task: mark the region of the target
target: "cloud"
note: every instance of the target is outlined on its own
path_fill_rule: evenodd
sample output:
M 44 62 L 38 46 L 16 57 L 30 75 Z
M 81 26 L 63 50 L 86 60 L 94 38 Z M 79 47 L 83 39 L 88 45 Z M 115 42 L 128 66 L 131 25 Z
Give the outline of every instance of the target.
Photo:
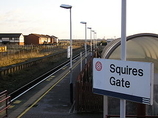
M 28 20 L 29 19 L 25 19 L 23 14 L 25 14 L 22 10 L 18 9 L 16 9 L 14 10 L 2 13 L 0 18 L 0 22 L 6 23 L 10 23 L 23 22 L 27 22 Z
M 40 18 L 40 15 L 32 13 L 27 12 L 21 9 L 15 9 L 7 12 L 2 13 L 0 17 L 0 24 L 1 28 L 0 31 L 3 32 L 25 32 L 29 33 L 30 30 L 30 32 L 33 31 L 37 31 L 42 28 L 41 26 L 45 27 L 42 25 L 45 24 L 44 18 Z

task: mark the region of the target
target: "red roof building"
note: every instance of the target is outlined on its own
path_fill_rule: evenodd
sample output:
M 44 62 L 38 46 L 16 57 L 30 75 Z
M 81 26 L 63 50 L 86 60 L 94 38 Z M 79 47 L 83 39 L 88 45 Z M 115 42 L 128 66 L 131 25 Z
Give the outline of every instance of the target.
M 50 44 L 54 43 L 55 37 L 57 40 L 57 37 L 53 36 L 52 37 L 48 35 L 38 34 L 30 34 L 26 36 L 25 37 L 25 43 L 26 45 L 33 44 L 37 45 L 40 44 Z

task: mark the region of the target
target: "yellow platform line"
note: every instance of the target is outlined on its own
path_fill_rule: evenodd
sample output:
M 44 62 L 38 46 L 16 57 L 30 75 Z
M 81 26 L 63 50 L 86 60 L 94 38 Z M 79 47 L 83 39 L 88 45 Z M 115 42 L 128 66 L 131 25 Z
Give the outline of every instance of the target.
M 16 118 L 20 118 L 25 114 L 35 105 L 49 92 L 51 90 L 63 79 L 68 75 L 70 71 L 68 72 L 59 80 L 51 87 L 38 99 L 29 107 Z M 80 62 L 78 62 L 77 64 L 72 67 L 73 70 L 79 63 Z
M 40 97 L 38 98 L 40 99 L 38 99 L 29 107 L 16 118 L 20 118 L 26 113 L 36 104 L 50 91 L 63 79 L 67 76 L 69 72 L 67 73 L 59 80 L 52 86 Z
M 16 100 L 16 101 L 12 103 L 17 104 L 21 103 L 21 101 L 20 100 Z
M 56 76 L 52 76 L 47 79 L 46 80 L 46 81 L 50 81 Z

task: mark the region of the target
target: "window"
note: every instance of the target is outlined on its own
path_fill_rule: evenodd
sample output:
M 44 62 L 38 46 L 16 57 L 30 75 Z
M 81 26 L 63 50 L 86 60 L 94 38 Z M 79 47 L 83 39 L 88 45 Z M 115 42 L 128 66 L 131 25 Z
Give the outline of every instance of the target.
M 11 40 L 19 40 L 19 38 L 18 37 L 15 37 L 11 38 Z

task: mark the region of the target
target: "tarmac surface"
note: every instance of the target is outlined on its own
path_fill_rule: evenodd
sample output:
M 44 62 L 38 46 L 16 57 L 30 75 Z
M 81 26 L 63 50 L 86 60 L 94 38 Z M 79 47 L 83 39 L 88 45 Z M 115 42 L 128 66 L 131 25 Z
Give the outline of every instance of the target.
M 73 109 L 73 105 L 70 102 L 69 84 L 69 78 L 65 78 L 59 83 L 47 94 L 25 114 L 21 117 L 24 118 L 102 118 L 102 114 L 86 113 L 76 113 L 74 107 Z
M 44 92 L 42 96 L 35 92 L 25 96 L 33 96 L 29 98 L 30 97 L 21 98 L 24 102 L 24 98 L 26 102 L 22 104 L 20 107 L 14 110 L 13 109 L 8 112 L 11 112 L 8 117 L 9 118 L 103 118 L 103 113 L 78 113 L 75 111 L 74 104 L 71 104 L 70 99 L 70 74 L 67 74 L 63 79 L 54 86 L 50 89 L 45 92 Z M 43 86 L 49 86 L 49 85 L 51 82 L 52 81 L 47 81 L 47 83 L 48 85 L 42 85 L 35 89 L 41 89 L 41 92 L 38 93 L 40 93 L 44 91 L 43 88 Z M 73 78 L 77 76 L 79 69 L 75 69 L 74 71 Z M 27 102 L 28 101 L 29 101 L 32 100 L 32 102 Z M 35 96 L 37 97 L 34 97 Z

